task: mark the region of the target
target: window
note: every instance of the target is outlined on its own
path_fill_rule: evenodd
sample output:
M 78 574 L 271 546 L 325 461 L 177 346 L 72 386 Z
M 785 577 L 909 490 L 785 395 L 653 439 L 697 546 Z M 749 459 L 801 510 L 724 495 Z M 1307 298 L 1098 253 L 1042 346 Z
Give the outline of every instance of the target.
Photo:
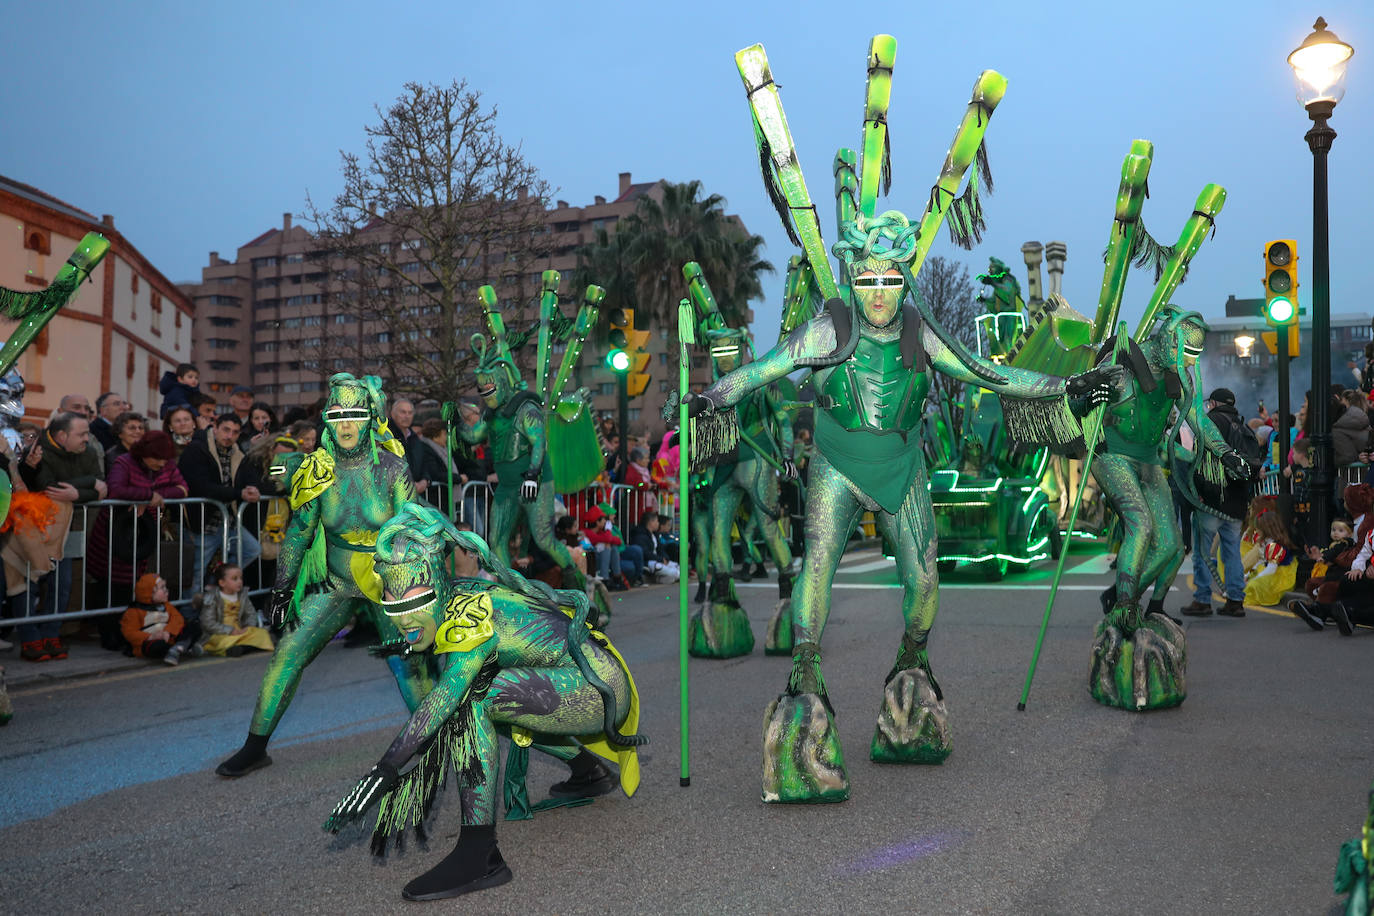
M 301 391 L 306 392 L 311 392 L 323 390 L 323 385 L 321 381 L 317 380 L 310 381 L 301 382 Z
M 216 327 L 233 327 L 239 325 L 239 319 L 231 317 L 213 316 L 209 316 L 210 324 Z M 178 310 L 176 324 L 180 328 L 180 313 Z
M 322 338 L 318 337 L 304 339 L 299 343 L 304 347 L 320 347 L 322 344 Z
M 277 288 L 281 279 L 277 277 L 269 277 L 255 281 L 254 287 L 259 289 L 270 288 Z
M 241 301 L 239 297 L 218 295 L 211 295 L 209 298 L 209 305 L 236 307 L 240 307 Z
M 252 259 L 252 265 L 255 269 L 260 268 L 277 266 L 278 260 L 276 257 L 261 257 Z
M 631 421 L 638 420 L 642 409 L 638 407 L 631 407 L 627 409 L 627 419 Z
M 280 343 L 276 341 L 257 342 L 254 347 L 255 352 L 277 352 L 280 347 Z
M 289 254 L 285 256 L 285 263 L 291 264 L 292 263 L 302 263 L 305 259 L 304 254 L 300 253 L 293 254 Z
M 658 356 L 658 361 L 660 365 L 668 365 L 670 360 L 670 355 L 666 350 L 657 354 Z
M 598 384 L 598 395 L 604 396 L 608 396 L 616 394 L 617 386 L 615 382 L 603 382 Z
M 232 371 L 238 367 L 238 363 L 233 361 L 211 360 L 208 363 L 210 369 L 216 371 Z
M 381 332 L 377 334 L 377 343 L 389 343 L 391 339 L 391 336 L 389 332 Z
M 410 261 L 401 266 L 402 272 L 409 274 L 418 273 L 422 267 L 419 261 Z
M 669 384 L 668 380 L 664 379 L 659 381 L 659 390 L 661 393 L 669 391 Z
M 351 323 L 357 320 L 354 316 L 345 314 L 337 314 L 332 317 L 332 323 L 339 325 Z
M 238 344 L 238 340 L 217 338 L 207 338 L 206 343 L 210 349 L 236 349 Z
M 51 254 L 51 247 L 50 232 L 45 229 L 25 225 L 24 230 L 24 248 L 35 252 L 40 255 L 46 256 Z M 134 275 L 134 292 L 137 292 L 137 275 Z

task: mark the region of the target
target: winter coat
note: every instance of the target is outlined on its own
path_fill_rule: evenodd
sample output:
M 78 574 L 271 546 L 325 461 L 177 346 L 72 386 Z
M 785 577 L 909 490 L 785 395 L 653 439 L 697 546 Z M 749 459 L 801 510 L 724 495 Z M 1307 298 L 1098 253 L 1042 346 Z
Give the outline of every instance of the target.
M 601 521 L 607 517 L 599 507 L 593 506 L 586 514 L 583 521 L 583 531 L 588 540 L 594 545 L 601 545 L 620 546 L 623 542 L 610 528 L 601 526 Z
M 179 406 L 184 406 L 194 410 L 193 396 L 200 393 L 198 386 L 192 387 L 179 381 L 174 371 L 166 370 L 159 383 L 159 391 L 165 396 L 158 415 L 164 419 L 172 409 Z
M 1243 519 L 1247 513 L 1252 485 L 1250 481 L 1228 481 L 1220 487 L 1195 477 L 1195 484 L 1200 498 L 1211 508 L 1220 512 L 1232 521 Z M 1235 407 L 1228 404 L 1217 404 L 1206 416 L 1215 425 L 1224 438 L 1228 438 L 1235 427 L 1241 427 L 1243 433 L 1251 434 Z
M 156 552 L 160 539 L 157 513 L 150 510 L 141 513 L 133 507 L 107 507 L 100 508 L 90 534 L 87 555 L 87 571 L 94 578 L 121 584 L 132 584 Z M 167 499 L 184 499 L 191 493 L 176 464 L 169 461 L 156 475 L 128 453 L 118 457 L 111 466 L 107 482 L 109 499 L 147 502 L 156 493 Z M 115 543 L 132 561 L 113 554 L 111 541 L 112 534 Z
M 185 628 L 184 619 L 172 604 L 163 604 L 160 608 L 152 604 L 136 603 L 128 608 L 121 617 L 121 632 L 132 648 L 135 657 L 144 657 L 144 645 L 149 638 L 149 633 L 144 631 L 145 621 L 150 613 L 165 613 L 167 617 L 164 628 L 175 636 L 179 636 Z
M 101 448 L 107 452 L 116 444 L 116 439 L 111 422 L 103 417 L 98 417 L 89 423 L 91 436 L 100 443 Z
M 645 560 L 655 560 L 660 562 L 664 559 L 659 553 L 659 545 L 655 535 L 642 525 L 636 525 L 630 529 L 629 544 L 640 546 Z
M 203 631 L 202 642 L 215 634 L 226 635 L 231 634 L 234 628 L 225 624 L 223 620 L 223 610 L 224 604 L 219 590 L 212 586 L 193 596 L 191 600 L 191 612 L 198 617 Z M 260 615 L 248 596 L 246 587 L 239 592 L 238 627 L 245 628 L 263 625 Z
M 1369 438 L 1370 426 L 1368 415 L 1357 407 L 1352 406 L 1346 408 L 1343 414 L 1334 421 L 1332 428 L 1332 443 L 1335 466 L 1341 467 L 1358 462 L 1359 452 L 1364 451 Z
M 248 474 L 243 454 L 236 444 L 231 446 L 230 473 L 231 484 L 222 484 L 218 457 L 213 451 L 213 433 L 202 439 L 194 439 L 183 451 L 178 461 L 178 466 L 192 497 L 217 500 L 230 507 L 231 511 L 243 488 L 248 485 L 244 482 Z M 200 505 L 187 506 L 188 522 L 192 531 L 199 531 L 202 523 L 202 511 Z M 217 511 L 206 513 L 210 521 L 206 524 L 213 524 Z

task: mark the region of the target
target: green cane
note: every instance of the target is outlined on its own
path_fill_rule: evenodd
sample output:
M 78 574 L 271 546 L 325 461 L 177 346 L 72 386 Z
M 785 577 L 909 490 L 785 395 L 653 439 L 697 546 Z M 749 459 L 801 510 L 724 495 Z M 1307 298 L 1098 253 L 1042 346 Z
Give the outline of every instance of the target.
M 680 787 L 690 786 L 689 757 L 689 673 L 688 669 L 689 623 L 689 547 L 687 535 L 689 528 L 689 511 L 690 423 L 688 418 L 690 346 L 694 344 L 695 312 L 691 300 L 684 298 L 679 303 L 678 327 L 680 348 L 678 429 L 679 433 L 679 640 L 680 720 Z
M 1065 541 L 1059 557 L 1047 604 L 1040 627 L 1033 655 L 1017 707 L 1018 711 L 1025 711 L 1026 703 L 1041 651 L 1067 558 L 1069 554 L 1074 530 L 1082 498 L 1089 476 L 1092 459 L 1102 431 L 1103 419 L 1107 406 L 1103 404 L 1093 410 L 1089 422 L 1090 428 L 1086 437 L 1087 450 L 1077 495 L 1070 514 Z M 1122 322 L 1119 326 L 1109 365 L 1115 365 L 1123 347 L 1123 342 L 1128 340 L 1126 323 Z
M 446 422 L 447 436 L 445 448 L 447 452 L 447 477 L 448 515 L 451 522 L 457 525 L 456 505 L 453 486 L 453 446 L 455 441 L 454 434 L 454 416 L 456 412 L 456 404 L 451 401 L 444 403 L 441 408 L 441 417 Z

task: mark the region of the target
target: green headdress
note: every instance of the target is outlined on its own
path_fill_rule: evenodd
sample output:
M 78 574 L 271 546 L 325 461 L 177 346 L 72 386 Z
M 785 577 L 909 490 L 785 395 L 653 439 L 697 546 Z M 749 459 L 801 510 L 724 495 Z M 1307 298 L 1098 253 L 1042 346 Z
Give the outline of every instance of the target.
M 479 359 L 475 371 L 480 383 L 485 380 L 497 388 L 499 402 L 504 403 L 513 392 L 527 388 L 513 358 L 508 344 L 504 322 L 497 308 L 497 300 L 493 287 L 484 284 L 478 292 L 491 336 L 491 344 L 484 335 L 474 334 L 471 338 L 472 349 Z
M 366 376 L 360 379 L 347 372 L 330 376 L 328 395 L 321 415 L 325 422 L 324 438 L 326 442 L 338 448 L 331 424 L 349 419 L 363 425 L 359 440 L 367 443 L 372 452 L 372 459 L 376 461 L 376 446 L 380 445 L 403 458 L 404 451 L 387 426 L 385 416 L 385 399 L 381 379 L 375 376 Z

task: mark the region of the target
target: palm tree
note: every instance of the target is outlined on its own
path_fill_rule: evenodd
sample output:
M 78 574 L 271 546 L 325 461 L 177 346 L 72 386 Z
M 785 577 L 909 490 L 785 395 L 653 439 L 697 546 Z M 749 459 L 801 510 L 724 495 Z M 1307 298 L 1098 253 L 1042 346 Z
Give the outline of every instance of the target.
M 686 261 L 697 261 L 715 293 L 726 321 L 735 327 L 744 323 L 748 302 L 763 295 L 759 274 L 775 270 L 759 253 L 765 241 L 760 236 L 747 234 L 738 219 L 724 213 L 725 198 L 715 194 L 703 198 L 701 183 L 694 180 L 683 184 L 663 183 L 662 201 L 646 196 L 639 201 L 635 213 L 620 222 L 613 235 L 599 229 L 594 242 L 579 249 L 574 288 L 594 282 L 608 289 L 604 308 L 635 307 L 637 328 L 663 328 L 675 325 L 677 303 L 687 293 L 681 270 Z

